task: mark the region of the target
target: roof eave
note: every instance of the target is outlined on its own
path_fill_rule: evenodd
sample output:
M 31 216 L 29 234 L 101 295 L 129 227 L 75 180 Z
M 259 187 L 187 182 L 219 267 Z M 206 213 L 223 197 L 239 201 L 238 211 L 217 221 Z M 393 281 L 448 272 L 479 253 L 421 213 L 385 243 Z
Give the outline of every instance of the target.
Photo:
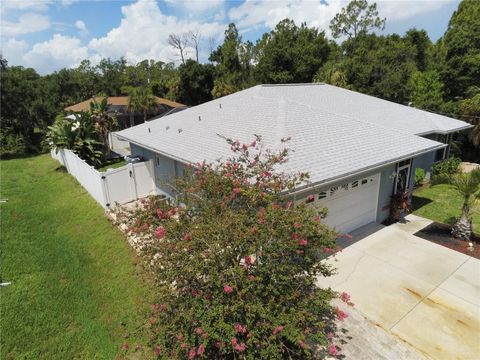
M 298 195 L 305 192 L 309 191 L 313 188 L 325 186 L 334 183 L 350 178 L 354 176 L 359 175 L 376 170 L 389 165 L 392 165 L 401 161 L 405 160 L 438 150 L 444 148 L 448 146 L 447 144 L 440 144 L 435 146 L 399 157 L 386 161 L 370 166 L 365 167 L 358 170 L 349 172 L 338 176 L 306 184 L 302 186 L 291 192 L 285 192 L 285 194 L 294 195 Z
M 474 125 L 470 124 L 465 125 L 465 126 L 449 130 L 434 130 L 416 134 L 414 135 L 423 136 L 435 134 L 439 134 L 444 135 L 452 133 L 459 132 L 465 130 L 470 129 L 474 127 Z
M 114 133 L 114 135 L 123 140 L 134 144 L 138 146 L 159 154 L 165 156 L 189 166 L 194 164 L 193 163 L 193 162 L 187 160 L 159 150 L 144 144 L 137 141 L 135 141 L 125 136 L 121 135 L 117 133 Z

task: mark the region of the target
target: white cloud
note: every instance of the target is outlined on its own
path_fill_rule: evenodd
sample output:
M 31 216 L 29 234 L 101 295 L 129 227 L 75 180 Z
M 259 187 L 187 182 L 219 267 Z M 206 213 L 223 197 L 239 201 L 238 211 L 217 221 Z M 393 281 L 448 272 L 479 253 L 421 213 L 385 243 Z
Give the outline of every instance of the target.
M 228 14 L 230 19 L 243 31 L 262 26 L 273 29 L 278 22 L 286 18 L 292 19 L 298 24 L 306 22 L 308 26 L 314 26 L 322 29 L 327 30 L 330 21 L 346 2 L 338 1 L 331 1 L 327 4 L 317 0 L 286 0 L 273 2 L 264 0 L 254 0 L 245 2 L 239 6 L 231 9 Z
M 172 6 L 185 9 L 189 11 L 198 12 L 207 11 L 211 11 L 225 4 L 225 0 L 187 0 L 185 1 L 166 1 Z
M 248 0 L 238 6 L 230 9 L 228 15 L 231 21 L 235 22 L 238 28 L 244 32 L 262 26 L 273 29 L 278 22 L 286 18 L 292 19 L 298 24 L 306 22 L 308 26 L 314 26 L 326 31 L 330 35 L 329 25 L 332 18 L 344 7 L 348 4 L 349 0 L 333 0 L 325 2 L 318 0 L 281 0 L 277 1 L 261 0 Z M 418 15 L 434 11 L 446 6 L 454 0 L 433 1 L 433 0 L 386 0 L 376 2 L 380 17 L 387 17 L 387 24 L 391 21 L 400 21 Z
M 82 20 L 77 20 L 74 25 L 79 30 L 79 34 L 82 36 L 86 36 L 90 33 L 89 32 L 85 24 Z
M 387 21 L 398 21 L 403 20 L 422 14 L 438 10 L 446 6 L 455 1 L 455 0 L 392 0 L 388 1 L 379 1 L 377 4 L 377 8 L 380 16 L 387 18 Z
M 134 4 L 123 6 L 122 11 L 123 17 L 119 26 L 113 29 L 104 37 L 92 39 L 89 44 L 90 49 L 94 50 L 102 57 L 118 58 L 123 56 L 132 64 L 144 59 L 156 59 L 164 61 L 171 61 L 178 60 L 175 50 L 168 45 L 168 37 L 170 33 L 182 34 L 189 31 L 199 31 L 203 39 L 218 38 L 223 34 L 226 25 L 216 22 L 201 22 L 186 19 L 180 20 L 176 17 L 163 14 L 155 1 L 149 0 L 140 0 Z M 207 46 L 202 44 L 203 52 L 202 58 L 206 58 Z M 193 49 L 190 49 L 188 56 L 194 57 Z
M 53 0 L 3 0 L 1 3 L 1 7 L 2 11 L 15 10 L 19 10 L 26 11 L 24 10 L 35 11 L 47 11 L 49 5 L 53 3 Z
M 22 40 L 19 41 L 12 38 L 2 42 L 1 47 L 1 52 L 3 57 L 7 60 L 10 65 L 15 65 L 22 64 L 22 58 L 28 48 L 27 42 Z
M 50 40 L 35 44 L 22 58 L 23 65 L 33 67 L 40 73 L 49 73 L 64 67 L 75 67 L 84 59 L 88 59 L 89 53 L 87 46 L 82 46 L 80 39 L 74 37 L 64 36 L 59 34 L 55 34 Z
M 2 36 L 7 37 L 12 37 L 20 35 L 42 31 L 50 28 L 51 25 L 48 17 L 44 15 L 33 13 L 26 13 L 21 15 L 16 22 L 12 21 L 3 20 L 0 25 Z

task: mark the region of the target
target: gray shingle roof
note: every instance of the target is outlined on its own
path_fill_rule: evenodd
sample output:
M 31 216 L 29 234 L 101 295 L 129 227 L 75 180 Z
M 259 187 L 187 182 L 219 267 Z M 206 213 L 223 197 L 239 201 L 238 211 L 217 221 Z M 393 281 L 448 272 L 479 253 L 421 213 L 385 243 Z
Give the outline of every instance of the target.
M 292 151 L 284 170 L 289 172 L 308 171 L 313 183 L 321 183 L 421 153 L 441 148 L 443 144 L 414 135 L 432 132 L 446 132 L 468 127 L 466 123 L 324 84 L 303 84 L 305 85 L 258 86 L 184 110 L 174 114 L 121 131 L 117 134 L 127 140 L 186 163 L 192 163 L 204 161 L 211 162 L 231 155 L 230 148 L 218 134 L 247 143 L 253 140 L 253 134 L 261 134 L 267 147 L 275 148 L 280 146 L 280 138 L 291 137 L 289 147 Z

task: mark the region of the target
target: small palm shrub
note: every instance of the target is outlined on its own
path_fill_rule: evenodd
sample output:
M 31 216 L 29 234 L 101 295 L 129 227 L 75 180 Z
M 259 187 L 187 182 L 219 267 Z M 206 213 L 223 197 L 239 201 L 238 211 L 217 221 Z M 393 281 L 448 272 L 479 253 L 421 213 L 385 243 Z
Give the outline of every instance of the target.
M 472 203 L 480 200 L 480 169 L 476 169 L 468 173 L 456 173 L 452 175 L 438 175 L 432 178 L 432 186 L 439 184 L 450 184 L 463 198 L 463 203 L 461 211 L 461 215 L 454 223 L 452 227 L 452 235 L 456 238 L 468 241 L 470 240 L 472 233 L 472 228 L 471 207 Z
M 337 318 L 343 320 L 346 316 L 343 311 L 330 305 L 330 301 L 338 295 L 331 290 L 318 288 L 315 284 L 317 276 L 330 276 L 333 270 L 320 260 L 333 251 L 336 234 L 322 223 L 319 213 L 307 204 L 293 205 L 283 194 L 284 190 L 292 189 L 306 179 L 306 174 L 287 176 L 275 170 L 286 161 L 288 153 L 286 149 L 277 153 L 262 149 L 258 138 L 249 145 L 228 140 L 234 153 L 232 158 L 216 164 L 198 164 L 176 183 L 179 202 L 170 204 L 156 197 L 147 198 L 140 207 L 120 219 L 132 235 L 143 240 L 141 248 L 143 256 L 156 275 L 158 287 L 158 303 L 152 306 L 152 315 L 149 324 L 154 335 L 152 343 L 159 358 L 286 359 L 302 359 L 313 356 L 321 357 L 315 347 L 323 344 L 331 355 L 338 350 L 331 342 L 332 319 Z M 348 295 L 343 294 L 342 299 L 351 304 Z

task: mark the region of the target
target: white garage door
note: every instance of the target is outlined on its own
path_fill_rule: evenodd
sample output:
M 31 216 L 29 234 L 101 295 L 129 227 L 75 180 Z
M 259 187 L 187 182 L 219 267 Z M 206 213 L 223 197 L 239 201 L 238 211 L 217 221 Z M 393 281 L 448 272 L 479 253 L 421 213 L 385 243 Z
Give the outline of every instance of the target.
M 363 177 L 351 182 L 336 186 L 317 194 L 314 205 L 319 208 L 328 207 L 328 214 L 324 221 L 327 225 L 335 228 L 340 232 L 346 233 L 368 223 L 376 221 L 380 175 L 379 173 L 371 176 Z

